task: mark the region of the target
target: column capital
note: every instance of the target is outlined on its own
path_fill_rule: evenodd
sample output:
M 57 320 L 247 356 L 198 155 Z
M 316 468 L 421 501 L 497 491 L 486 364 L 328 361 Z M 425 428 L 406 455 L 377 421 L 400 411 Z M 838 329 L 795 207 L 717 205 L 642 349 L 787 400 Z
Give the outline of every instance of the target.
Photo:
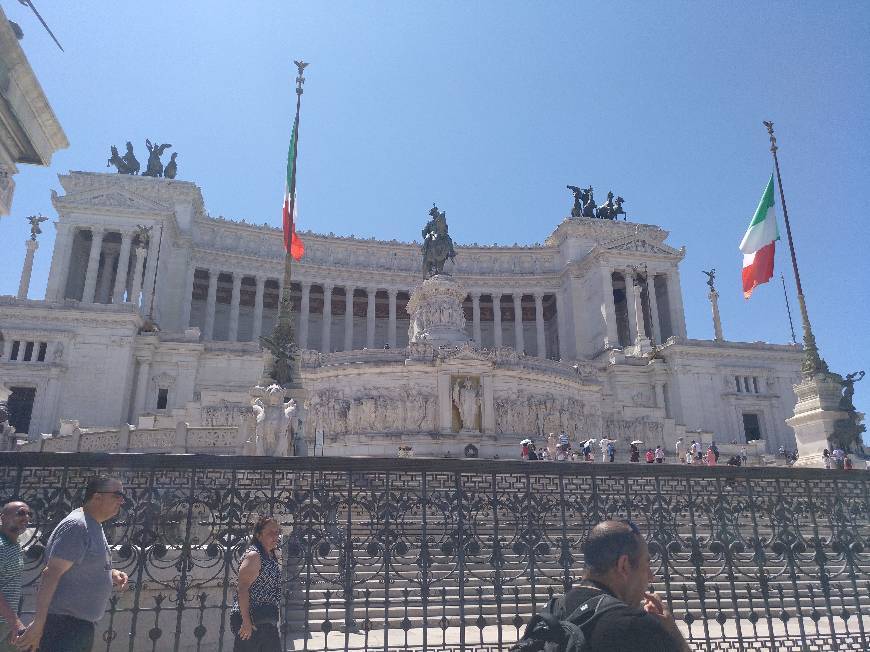
M 243 274 L 238 272 L 232 272 L 233 283 L 233 287 L 240 286 L 243 278 Z
M 106 227 L 103 225 L 91 225 L 87 228 L 89 228 L 93 234 L 98 234 L 96 233 L 102 234 L 106 231 Z
M 397 295 L 399 291 L 397 288 L 387 288 L 387 292 L 390 298 L 395 298 Z
M 473 302 L 479 302 L 482 293 L 480 292 L 470 292 L 468 293 L 471 298 Z
M 369 287 L 365 288 L 366 291 L 368 296 L 372 296 L 373 297 L 377 294 L 378 288 L 376 287 Z
M 498 291 L 491 291 L 490 294 L 493 300 L 493 301 L 502 299 L 503 293 L 504 292 Z
M 536 303 L 542 303 L 544 297 L 546 293 L 542 291 L 535 291 L 533 294 L 534 299 Z
M 514 299 L 520 298 L 519 299 L 520 301 L 522 297 L 525 293 L 521 291 L 516 291 L 518 292 L 512 292 L 511 294 Z
M 353 300 L 354 297 L 355 287 L 345 286 L 345 294 L 346 300 Z
M 322 287 L 324 291 L 324 293 L 329 292 L 330 292 L 334 289 L 335 285 L 334 283 L 321 283 Z
M 308 280 L 303 280 L 305 281 L 299 281 L 300 287 L 303 291 L 309 291 L 312 285 L 312 281 Z

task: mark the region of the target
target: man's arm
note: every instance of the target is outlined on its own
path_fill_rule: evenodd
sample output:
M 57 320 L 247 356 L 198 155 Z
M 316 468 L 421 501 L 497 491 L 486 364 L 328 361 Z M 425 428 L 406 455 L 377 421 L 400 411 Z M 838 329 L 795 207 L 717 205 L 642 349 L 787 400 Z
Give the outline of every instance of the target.
M 10 625 L 11 633 L 9 638 L 12 639 L 23 626 L 15 611 L 4 598 L 2 594 L 0 594 L 0 617 L 2 617 L 4 621 Z
M 23 635 L 14 640 L 14 644 L 25 651 L 34 650 L 38 648 L 42 635 L 48 613 L 48 609 L 60 579 L 72 566 L 74 562 L 52 556 L 43 572 L 36 598 L 36 610 L 33 621 Z

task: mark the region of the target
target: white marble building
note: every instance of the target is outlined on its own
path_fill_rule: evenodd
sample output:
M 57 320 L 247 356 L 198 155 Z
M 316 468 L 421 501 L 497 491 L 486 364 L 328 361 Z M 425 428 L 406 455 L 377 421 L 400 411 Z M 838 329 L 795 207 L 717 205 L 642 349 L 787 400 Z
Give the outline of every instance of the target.
M 794 435 L 784 421 L 793 411 L 802 355 L 798 346 L 687 339 L 678 266 L 685 252 L 665 244 L 669 233 L 654 225 L 580 218 L 562 220 L 541 246 L 458 246 L 455 266 L 446 267 L 467 294 L 463 306 L 469 344 L 440 349 L 409 343 L 408 298 L 422 280 L 419 244 L 303 233 L 307 255 L 294 267 L 292 291 L 305 390 L 306 439 L 320 454 L 395 454 L 398 444 L 411 445 L 417 454 L 458 455 L 471 443 L 482 456 L 516 455 L 518 437 L 565 430 L 577 439 L 604 435 L 673 448 L 677 437 L 726 442 L 762 438 L 768 450 L 794 447 Z M 262 375 L 262 355 L 255 340 L 275 323 L 284 257 L 280 229 L 209 217 L 199 188 L 192 182 L 125 175 L 73 172 L 60 178 L 65 194 L 52 197 L 59 219 L 45 301 L 0 296 L 0 382 L 12 388 L 15 425 L 32 436 L 59 431 L 61 419 L 77 420 L 83 428 L 118 429 L 128 423 L 234 427 L 249 417 L 250 389 Z M 451 392 L 466 380 L 479 397 L 475 423 L 463 423 Z M 137 225 L 153 227 L 148 242 L 137 235 Z M 647 272 L 635 285 L 635 268 Z

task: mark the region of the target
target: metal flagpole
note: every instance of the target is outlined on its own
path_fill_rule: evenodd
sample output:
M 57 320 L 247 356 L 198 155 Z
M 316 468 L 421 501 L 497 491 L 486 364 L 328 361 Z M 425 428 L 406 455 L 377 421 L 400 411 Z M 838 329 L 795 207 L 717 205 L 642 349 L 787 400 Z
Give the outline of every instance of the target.
M 789 300 L 787 294 L 786 287 L 783 274 L 781 274 L 781 278 L 788 317 L 789 321 L 792 340 L 793 343 L 796 344 L 796 340 L 793 322 L 791 313 L 790 308 Z
M 802 366 L 802 370 L 805 376 L 812 376 L 818 373 L 829 373 L 827 363 L 820 357 L 809 319 L 801 283 L 799 272 L 782 184 L 777 153 L 778 148 L 772 121 L 762 121 L 769 134 L 771 146 L 770 150 L 773 157 L 781 201 L 797 291 L 797 295 L 802 321 L 804 346 L 806 355 Z
M 271 370 L 267 373 L 275 382 L 286 388 L 292 383 L 298 384 L 299 380 L 295 367 L 296 347 L 293 329 L 291 291 L 292 269 L 291 271 L 292 257 L 289 244 L 285 250 L 283 283 L 283 287 L 280 300 L 278 317 L 271 336 L 260 338 L 262 344 L 271 352 L 274 359 Z M 301 99 L 305 78 L 302 71 L 310 64 L 302 61 L 293 61 L 299 71 L 295 80 L 297 98 L 294 122 L 295 145 L 292 159 L 288 209 L 292 220 L 295 207 L 296 173 L 298 151 Z M 292 241 L 292 229 L 290 236 Z

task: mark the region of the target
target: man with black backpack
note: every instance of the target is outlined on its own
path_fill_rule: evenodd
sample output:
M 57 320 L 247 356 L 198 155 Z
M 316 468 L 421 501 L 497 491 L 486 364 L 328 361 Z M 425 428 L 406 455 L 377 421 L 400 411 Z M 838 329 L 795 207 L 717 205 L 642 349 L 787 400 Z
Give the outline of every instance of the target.
M 637 527 L 630 521 L 605 521 L 593 527 L 583 548 L 586 571 L 580 584 L 563 596 L 550 601 L 543 613 L 535 614 L 521 640 L 512 648 L 512 652 L 686 652 L 690 649 L 676 625 L 673 615 L 655 594 L 646 591 L 653 578 L 647 544 Z

